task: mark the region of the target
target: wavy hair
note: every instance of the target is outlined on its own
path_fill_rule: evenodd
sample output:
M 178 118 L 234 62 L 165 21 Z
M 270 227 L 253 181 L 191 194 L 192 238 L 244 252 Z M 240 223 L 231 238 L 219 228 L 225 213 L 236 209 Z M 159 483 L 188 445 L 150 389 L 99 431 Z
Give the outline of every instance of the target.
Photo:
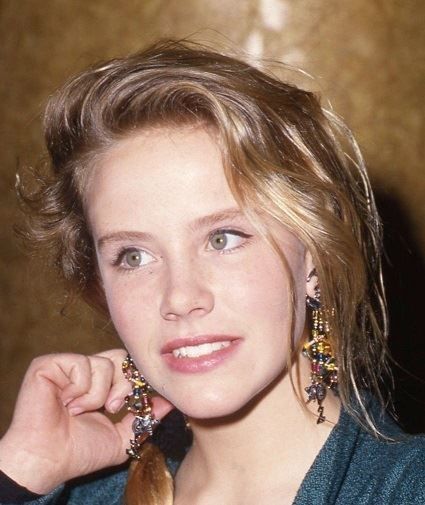
M 29 232 L 32 240 L 49 247 L 57 269 L 70 288 L 79 293 L 89 302 L 106 310 L 104 299 L 98 282 L 94 250 L 84 211 L 84 188 L 97 157 L 118 141 L 140 130 L 157 126 L 201 125 L 213 128 L 218 134 L 227 181 L 238 204 L 261 229 L 263 214 L 279 222 L 299 238 L 311 254 L 316 268 L 324 304 L 335 309 L 332 337 L 339 368 L 339 395 L 345 409 L 369 430 L 379 435 L 376 423 L 369 415 L 362 393 L 365 389 L 372 392 L 384 406 L 386 397 L 381 393 L 382 379 L 388 371 L 386 341 L 387 317 L 381 274 L 381 254 L 382 230 L 364 163 L 356 143 L 348 129 L 338 117 L 321 106 L 317 96 L 280 80 L 272 74 L 242 60 L 189 42 L 166 41 L 158 43 L 139 53 L 95 65 L 70 80 L 49 100 L 45 113 L 45 137 L 51 165 L 50 175 L 39 178 L 37 191 L 22 195 L 31 210 Z M 171 476 L 156 449 L 146 448 L 143 458 L 131 471 L 126 498 L 129 505 L 152 505 L 172 502 Z M 271 245 L 277 249 L 275 238 L 263 227 L 264 232 Z

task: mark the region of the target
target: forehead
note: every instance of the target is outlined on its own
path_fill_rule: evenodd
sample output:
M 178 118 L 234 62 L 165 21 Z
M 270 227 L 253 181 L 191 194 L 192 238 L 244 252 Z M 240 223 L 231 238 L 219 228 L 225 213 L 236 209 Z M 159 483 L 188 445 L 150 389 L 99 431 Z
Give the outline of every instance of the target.
M 173 224 L 179 218 L 195 219 L 201 215 L 216 212 L 237 205 L 227 183 L 223 168 L 222 155 L 217 140 L 213 132 L 201 127 L 185 127 L 178 130 L 174 128 L 160 128 L 144 131 L 119 141 L 98 158 L 86 187 L 85 196 L 86 210 L 92 225 L 106 222 L 117 224 L 125 217 L 127 225 L 138 220 L 147 223 L 152 219 L 159 219 Z

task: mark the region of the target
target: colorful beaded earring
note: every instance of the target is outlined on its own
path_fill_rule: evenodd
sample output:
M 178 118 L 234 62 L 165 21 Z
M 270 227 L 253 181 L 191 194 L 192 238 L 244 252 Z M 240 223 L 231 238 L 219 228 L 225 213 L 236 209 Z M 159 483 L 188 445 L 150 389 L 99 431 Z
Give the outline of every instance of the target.
M 308 358 L 311 362 L 311 371 L 310 376 L 311 384 L 305 388 L 308 397 L 307 402 L 315 401 L 318 405 L 318 414 L 317 425 L 323 422 L 327 419 L 323 414 L 324 410 L 323 403 L 326 397 L 328 388 L 332 390 L 336 393 L 338 381 L 338 369 L 329 338 L 331 329 L 329 321 L 334 315 L 334 310 L 327 310 L 323 308 L 320 299 L 320 287 L 316 284 L 314 297 L 306 296 L 306 304 L 312 311 L 312 336 L 311 340 L 305 343 L 302 351 L 304 356 Z M 316 275 L 315 268 L 308 276 L 307 281 Z
M 136 459 L 140 459 L 140 451 L 143 444 L 148 437 L 152 436 L 154 428 L 159 422 L 154 416 L 152 411 L 151 388 L 144 377 L 140 373 L 136 367 L 131 357 L 128 355 L 122 364 L 122 368 L 125 378 L 131 382 L 133 387 L 132 394 L 126 396 L 125 400 L 128 410 L 132 412 L 135 416 L 132 426 L 134 435 L 134 439 L 130 440 L 130 448 L 126 451 L 128 455 Z

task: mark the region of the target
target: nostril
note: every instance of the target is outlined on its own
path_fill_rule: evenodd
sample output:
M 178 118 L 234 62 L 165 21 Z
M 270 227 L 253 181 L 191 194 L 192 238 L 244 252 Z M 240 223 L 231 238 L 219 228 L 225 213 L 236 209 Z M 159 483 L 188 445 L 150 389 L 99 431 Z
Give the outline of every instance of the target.
M 160 312 L 163 318 L 171 321 L 182 318 L 189 317 L 201 317 L 209 312 L 213 309 L 214 303 L 212 293 L 205 289 L 202 293 L 198 293 L 198 297 L 190 297 L 181 293 L 179 294 L 175 292 L 164 297 Z
M 195 262 L 180 261 L 174 262 L 173 267 L 168 263 L 166 284 L 162 293 L 162 299 L 160 309 L 161 316 L 165 319 L 170 321 L 174 321 L 181 318 L 192 317 L 201 317 L 211 311 L 214 305 L 214 299 L 212 291 L 209 284 L 204 277 L 201 268 L 196 268 Z

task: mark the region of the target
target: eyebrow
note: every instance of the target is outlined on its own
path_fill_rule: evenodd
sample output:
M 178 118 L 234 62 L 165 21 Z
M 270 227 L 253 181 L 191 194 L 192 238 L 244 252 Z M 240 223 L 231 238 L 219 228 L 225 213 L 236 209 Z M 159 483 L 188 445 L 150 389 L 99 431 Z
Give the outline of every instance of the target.
M 189 229 L 195 231 L 201 228 L 214 226 L 221 222 L 228 220 L 234 220 L 245 216 L 244 215 L 239 208 L 230 208 L 221 211 L 197 218 L 189 224 Z M 138 231 L 116 231 L 104 235 L 98 239 L 97 244 L 99 250 L 109 243 L 124 241 L 132 241 L 141 240 L 147 242 L 151 242 L 154 238 L 151 233 Z
M 123 241 L 133 241 L 142 240 L 146 242 L 152 241 L 153 237 L 150 233 L 133 231 L 119 231 L 115 232 L 112 232 L 102 236 L 98 239 L 97 244 L 98 249 L 102 249 L 106 245 L 110 243 L 118 242 Z
M 214 226 L 223 221 L 230 220 L 234 220 L 238 218 L 245 217 L 241 210 L 237 208 L 229 208 L 221 211 L 198 218 L 191 222 L 189 227 L 194 231 L 200 228 L 206 227 L 210 227 Z

